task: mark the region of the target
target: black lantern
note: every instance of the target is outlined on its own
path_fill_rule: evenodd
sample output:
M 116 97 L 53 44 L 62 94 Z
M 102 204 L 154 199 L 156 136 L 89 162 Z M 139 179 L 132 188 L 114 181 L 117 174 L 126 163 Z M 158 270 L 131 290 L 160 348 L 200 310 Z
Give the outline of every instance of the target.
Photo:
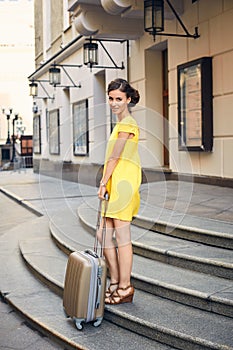
M 49 82 L 49 80 L 32 80 L 29 85 L 30 91 L 29 95 L 38 99 L 54 99 L 54 97 L 50 97 L 47 91 L 43 85 L 42 82 Z M 45 93 L 47 95 L 43 97 L 38 97 L 38 86 L 37 81 Z
M 86 66 L 91 69 L 94 68 L 115 69 L 125 69 L 123 62 L 121 66 L 117 65 L 110 53 L 104 45 L 103 42 L 117 42 L 122 43 L 126 41 L 127 40 L 123 40 L 111 39 L 113 40 L 105 39 L 96 39 L 95 37 L 95 43 L 92 42 L 92 37 L 89 37 L 88 42 L 83 44 L 83 61 Z M 107 55 L 109 60 L 112 62 L 112 66 L 98 65 L 98 46 L 97 42 L 99 43 L 101 48 L 106 55 Z
M 155 37 L 157 33 L 165 31 L 164 30 L 164 0 L 145 0 L 144 3 L 144 30 L 152 35 L 153 35 L 155 41 Z
M 182 21 L 175 9 L 170 0 L 166 0 L 166 4 L 170 9 L 179 23 L 185 33 L 184 34 L 176 33 L 164 33 L 164 0 L 144 0 L 144 30 L 153 36 L 155 41 L 156 35 L 173 36 L 178 37 L 199 38 L 200 36 L 198 32 L 198 27 L 195 27 L 195 31 L 194 34 L 190 34 L 188 30 Z
M 51 67 L 50 69 L 49 67 L 49 83 L 55 87 L 57 85 L 61 84 L 61 77 L 60 68 L 55 67 Z
M 86 43 L 84 43 L 83 50 L 84 50 L 84 54 L 83 58 L 84 60 L 84 64 L 89 66 L 91 67 L 94 65 L 98 65 L 98 45 L 97 43 L 93 43 L 90 38 L 90 42 Z
M 37 95 L 38 97 L 38 84 L 34 82 L 32 82 L 29 84 L 30 92 L 30 96 L 36 97 Z

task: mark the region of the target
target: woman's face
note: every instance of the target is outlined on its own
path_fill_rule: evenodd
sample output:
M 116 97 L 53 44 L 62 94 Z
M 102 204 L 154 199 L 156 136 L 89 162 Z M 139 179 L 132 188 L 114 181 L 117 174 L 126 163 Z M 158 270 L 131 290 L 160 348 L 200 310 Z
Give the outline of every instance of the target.
M 129 103 L 131 99 L 129 98 L 127 98 L 126 93 L 122 92 L 121 91 L 117 89 L 117 90 L 110 91 L 108 97 L 109 95 L 109 104 L 111 109 L 113 113 L 117 115 L 121 114 L 125 114 L 123 113 L 126 112 L 128 113 L 128 103 Z

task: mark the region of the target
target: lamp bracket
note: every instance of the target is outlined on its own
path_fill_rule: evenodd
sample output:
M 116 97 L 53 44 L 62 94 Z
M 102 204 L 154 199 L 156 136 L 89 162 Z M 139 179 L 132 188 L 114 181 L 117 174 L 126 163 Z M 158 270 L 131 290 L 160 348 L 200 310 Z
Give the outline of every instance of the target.
M 71 81 L 72 85 L 73 86 L 63 86 L 59 85 L 59 87 L 66 87 L 66 88 L 70 87 L 81 88 L 81 85 L 80 82 L 77 86 L 75 83 L 68 72 L 67 71 L 64 67 L 78 67 L 74 65 L 57 65 L 61 67 L 68 78 Z M 77 66 L 79 67 L 83 66 L 81 65 Z
M 43 97 L 34 96 L 35 99 L 49 99 L 54 100 L 54 97 L 51 97 L 47 91 L 42 83 L 45 82 L 49 82 L 49 80 L 39 79 L 32 79 L 31 82 L 38 82 L 45 93 L 47 95 Z
M 72 84 L 71 86 L 67 85 L 63 85 L 57 84 L 56 87 L 69 88 L 81 88 L 81 84 L 80 82 L 77 86 L 73 80 L 70 75 L 64 67 L 71 67 L 80 68 L 82 67 L 81 63 L 80 65 L 70 64 L 58 64 L 54 63 L 53 66 L 56 67 L 61 67 L 64 72 Z
M 152 32 L 149 34 L 153 35 L 155 41 L 155 36 L 158 35 L 170 36 L 183 37 L 193 38 L 195 39 L 200 37 L 199 33 L 198 32 L 198 27 L 195 27 L 195 31 L 194 34 L 190 34 L 189 32 L 182 21 L 175 9 L 171 3 L 170 0 L 165 0 L 172 11 L 186 34 L 178 34 L 172 33 L 156 32 Z
M 81 68 L 82 66 L 82 64 L 78 65 L 72 64 L 55 64 L 55 66 L 66 67 L 72 67 Z
M 38 83 L 45 82 L 49 82 L 49 80 L 45 79 L 33 79 L 32 82 L 40 82 Z
M 41 97 L 44 98 L 50 99 L 54 100 L 54 97 L 50 97 L 49 93 L 47 91 L 44 86 L 43 87 L 42 80 L 38 80 L 39 83 L 41 87 L 44 91 L 47 96 L 48 97 Z M 43 82 L 47 82 L 47 80 L 44 80 Z
M 125 69 L 125 67 L 123 61 L 121 66 L 118 66 L 104 45 L 103 42 L 117 42 L 122 43 L 128 40 L 107 39 L 92 39 L 95 41 L 99 42 L 105 52 L 113 64 L 113 66 L 105 66 L 93 65 L 89 65 L 91 69 L 92 68 L 97 68 L 114 69 L 121 69 L 121 70 Z M 91 37 L 90 40 L 92 40 Z

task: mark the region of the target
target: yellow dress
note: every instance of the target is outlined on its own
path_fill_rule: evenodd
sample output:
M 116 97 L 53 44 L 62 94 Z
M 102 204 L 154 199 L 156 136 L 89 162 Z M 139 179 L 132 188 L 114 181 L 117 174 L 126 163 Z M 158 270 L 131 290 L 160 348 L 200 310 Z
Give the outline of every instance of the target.
M 133 216 L 137 214 L 140 206 L 140 200 L 139 189 L 141 182 L 141 166 L 138 151 L 139 129 L 136 122 L 132 116 L 127 116 L 116 124 L 109 139 L 106 151 L 104 170 L 105 171 L 107 161 L 111 155 L 119 132 L 125 132 L 132 133 L 134 136 L 126 141 L 125 146 L 118 162 L 107 184 L 107 191 L 109 195 L 109 200 L 106 215 L 106 217 L 114 218 L 126 221 L 131 221 Z

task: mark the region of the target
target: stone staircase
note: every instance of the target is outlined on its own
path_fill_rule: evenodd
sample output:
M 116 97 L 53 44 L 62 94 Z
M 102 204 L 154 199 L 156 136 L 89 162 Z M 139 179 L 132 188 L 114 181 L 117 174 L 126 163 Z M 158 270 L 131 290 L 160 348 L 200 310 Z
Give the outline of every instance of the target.
M 134 252 L 134 259 L 132 281 L 136 289 L 134 303 L 115 306 L 106 305 L 103 324 L 97 328 L 85 323 L 83 331 L 78 331 L 71 320 L 66 318 L 62 308 L 62 299 L 65 271 L 68 256 L 70 252 L 93 247 L 98 202 L 96 198 L 86 198 L 76 211 L 67 209 L 56 212 L 50 220 L 44 215 L 20 226 L 20 239 L 18 227 L 9 232 L 10 239 L 1 242 L 5 255 L 10 257 L 7 265 L 2 267 L 6 276 L 10 266 L 16 266 L 10 283 L 6 283 L 2 295 L 40 331 L 64 345 L 66 349 L 81 349 L 98 350 L 108 347 L 112 349 L 156 349 L 167 350 L 171 349 L 194 350 L 218 349 L 233 350 L 233 260 L 232 247 L 233 237 L 229 232 L 220 233 L 197 229 L 190 230 L 183 226 L 176 226 L 166 234 L 166 222 L 155 223 L 151 220 L 153 213 L 148 217 L 137 217 L 132 226 L 132 237 Z M 209 244 L 201 242 L 206 240 L 206 235 L 211 238 Z

